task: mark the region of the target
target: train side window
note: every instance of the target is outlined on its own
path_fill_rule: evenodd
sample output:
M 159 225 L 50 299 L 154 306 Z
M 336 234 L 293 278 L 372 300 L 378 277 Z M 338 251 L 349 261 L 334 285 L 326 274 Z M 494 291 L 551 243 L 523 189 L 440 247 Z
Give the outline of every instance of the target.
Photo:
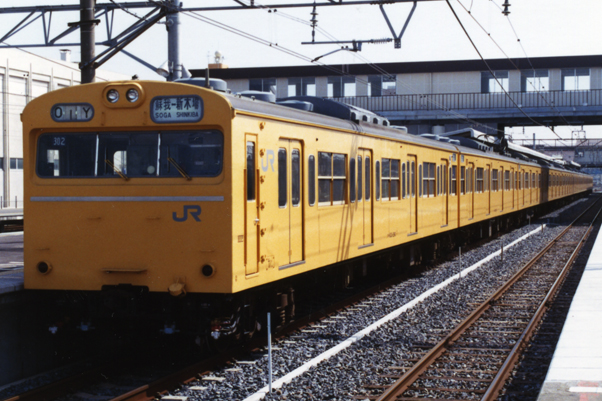
M 403 200 L 406 196 L 406 164 L 404 163 L 402 163 L 402 198 Z
M 358 155 L 357 160 L 357 200 L 360 201 L 362 200 L 362 157 Z
M 376 201 L 380 200 L 381 183 L 380 174 L 380 162 L 376 160 L 375 167 L 375 177 L 376 197 Z
M 466 193 L 465 173 L 465 166 L 461 166 L 460 173 L 460 194 L 463 195 Z
M 315 205 L 315 185 L 316 181 L 315 168 L 315 155 L 310 155 L 308 159 L 308 178 L 309 182 L 308 189 L 308 199 L 310 207 Z
M 342 154 L 333 154 L 333 204 L 345 204 L 345 185 L 347 177 L 346 176 L 346 155 Z
M 287 154 L 286 149 L 280 148 L 278 151 L 278 199 L 279 207 L 286 207 L 287 203 Z
M 450 169 L 450 195 L 456 195 L 457 187 L 457 166 L 452 166 Z
M 370 160 L 371 162 L 370 157 L 366 157 L 364 161 L 365 163 L 365 200 L 368 201 L 370 200 L 371 178 L 370 173 L 370 166 L 371 168 Z
M 447 193 L 447 189 L 448 175 L 448 171 L 446 167 L 446 165 L 442 165 L 443 177 L 442 190 L 442 192 L 445 196 Z
M 399 189 L 400 167 L 400 160 L 391 160 L 391 200 L 399 199 L 400 187 Z
M 301 188 L 301 180 L 300 157 L 300 149 L 293 149 L 291 153 L 292 187 L 292 192 L 291 196 L 292 206 L 296 207 L 300 205 Z
M 477 167 L 476 176 L 476 192 L 478 193 L 482 193 L 483 191 L 483 182 L 484 170 L 483 168 Z
M 389 200 L 390 198 L 390 159 L 382 159 L 382 195 L 383 201 L 385 200 Z
M 489 191 L 489 164 L 485 170 L 485 173 L 483 179 L 484 188 L 485 192 Z
M 423 162 L 423 179 L 422 181 L 423 185 L 423 195 L 426 197 L 435 196 L 435 163 Z
M 415 197 L 415 163 L 413 160 L 411 163 L 411 189 L 412 197 Z
M 256 175 L 255 168 L 255 142 L 247 142 L 247 164 L 246 168 L 247 170 L 247 201 L 255 201 L 255 179 Z
M 437 185 L 436 183 L 437 191 L 437 195 L 440 195 L 441 193 L 440 186 L 441 188 L 441 169 L 439 165 L 437 167 Z
M 336 205 L 345 203 L 345 187 L 347 178 L 346 173 L 346 155 L 342 154 L 319 152 L 318 157 L 318 197 L 319 205 Z
M 350 163 L 349 167 L 350 173 L 350 203 L 354 203 L 356 199 L 356 175 L 355 162 L 355 158 L 350 158 Z
M 498 176 L 499 172 L 498 169 L 493 169 L 492 172 L 492 191 L 497 192 L 499 189 L 499 185 Z
M 422 166 L 423 165 L 419 164 L 418 169 L 418 183 L 419 181 L 418 190 L 418 196 L 421 197 L 422 195 L 422 184 L 421 186 L 423 174 L 422 171 Z

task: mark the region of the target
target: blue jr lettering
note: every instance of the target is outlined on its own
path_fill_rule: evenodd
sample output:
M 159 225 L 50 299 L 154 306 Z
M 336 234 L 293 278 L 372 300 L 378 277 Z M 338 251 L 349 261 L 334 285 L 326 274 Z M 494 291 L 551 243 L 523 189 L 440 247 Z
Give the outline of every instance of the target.
M 180 217 L 177 216 L 177 212 L 173 212 L 172 216 L 174 221 L 179 222 L 184 222 L 188 220 L 188 216 L 190 215 L 196 222 L 200 222 L 201 221 L 199 217 L 201 213 L 201 207 L 198 205 L 185 205 L 183 209 L 183 215 L 184 216 Z

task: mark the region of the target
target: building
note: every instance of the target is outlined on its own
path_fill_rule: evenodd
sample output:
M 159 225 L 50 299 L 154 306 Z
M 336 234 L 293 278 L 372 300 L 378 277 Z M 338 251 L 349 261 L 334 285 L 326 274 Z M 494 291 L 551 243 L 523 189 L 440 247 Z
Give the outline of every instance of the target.
M 484 131 L 495 131 L 507 126 L 534 125 L 565 125 L 602 124 L 602 55 L 505 59 L 471 60 L 395 63 L 247 68 L 211 69 L 211 77 L 225 79 L 233 93 L 248 90 L 272 91 L 279 98 L 303 95 L 311 95 L 333 98 L 373 111 L 389 119 L 393 124 L 407 126 L 410 132 L 415 134 L 472 127 Z M 194 77 L 203 77 L 206 70 L 190 70 Z
M 28 102 L 36 97 L 53 90 L 80 84 L 80 71 L 77 64 L 69 61 L 69 51 L 62 51 L 62 61 L 48 59 L 23 50 L 10 48 L 0 50 L 0 125 L 3 139 L 0 143 L 0 167 L 2 171 L 0 175 L 0 185 L 2 189 L 0 196 L 0 207 L 22 207 L 23 193 L 23 157 L 22 124 L 20 118 L 21 112 Z M 105 71 L 97 70 L 96 81 L 124 80 L 131 77 L 122 74 Z

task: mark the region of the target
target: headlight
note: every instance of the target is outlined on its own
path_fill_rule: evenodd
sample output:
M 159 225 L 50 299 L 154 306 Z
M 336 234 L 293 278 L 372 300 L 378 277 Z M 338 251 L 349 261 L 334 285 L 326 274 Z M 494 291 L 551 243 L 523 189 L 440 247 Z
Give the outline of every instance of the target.
M 129 89 L 126 93 L 126 97 L 129 102 L 136 102 L 139 98 L 139 94 L 137 90 L 135 89 Z
M 106 97 L 107 95 L 107 100 L 111 103 L 116 103 L 119 99 L 119 93 L 117 90 L 113 89 L 112 89 L 108 91 Z

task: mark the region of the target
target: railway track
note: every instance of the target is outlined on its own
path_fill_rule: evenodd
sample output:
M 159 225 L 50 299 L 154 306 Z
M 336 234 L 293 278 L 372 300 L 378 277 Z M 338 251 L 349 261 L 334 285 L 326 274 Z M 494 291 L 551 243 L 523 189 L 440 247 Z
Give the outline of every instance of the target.
M 238 350 L 239 355 L 235 356 L 232 354 L 208 359 L 167 375 L 162 378 L 137 387 L 132 385 L 127 390 L 119 392 L 119 388 L 115 388 L 115 392 L 120 394 L 112 399 L 116 401 L 137 400 L 149 400 L 169 394 L 181 387 L 191 384 L 208 372 L 214 370 L 216 366 L 224 366 L 242 354 L 264 345 L 265 339 L 259 339 L 259 341 L 248 345 L 245 351 Z M 280 336 L 299 330 L 316 321 L 346 307 L 354 304 L 368 295 L 378 293 L 404 279 L 398 277 L 367 289 L 305 317 L 296 321 L 293 325 L 287 327 L 286 331 L 279 333 Z M 81 391 L 84 398 L 88 398 L 97 396 L 92 392 L 88 393 L 86 389 L 80 390 L 96 380 L 85 374 L 81 374 L 79 378 L 75 378 L 50 385 L 53 389 L 49 394 L 45 388 L 41 388 L 31 393 L 13 397 L 10 401 L 33 401 L 54 399 L 58 397 L 65 398 L 65 394 L 73 394 L 73 391 Z M 419 352 L 415 354 L 417 361 L 424 352 Z M 100 375 L 97 371 L 95 375 L 97 381 Z M 111 379 L 106 386 L 110 386 Z M 361 399 L 371 398 L 365 396 Z M 109 399 L 106 395 L 104 399 Z
M 546 247 L 491 296 L 481 301 L 473 312 L 437 344 L 415 345 L 415 358 L 390 368 L 399 372 L 397 379 L 391 386 L 377 386 L 384 390 L 381 395 L 355 397 L 362 399 L 412 401 L 424 399 L 435 400 L 490 400 L 497 399 L 522 350 L 527 344 L 532 334 L 579 252 L 600 212 L 599 201 L 588 208 Z M 584 226 L 586 220 L 592 222 Z

